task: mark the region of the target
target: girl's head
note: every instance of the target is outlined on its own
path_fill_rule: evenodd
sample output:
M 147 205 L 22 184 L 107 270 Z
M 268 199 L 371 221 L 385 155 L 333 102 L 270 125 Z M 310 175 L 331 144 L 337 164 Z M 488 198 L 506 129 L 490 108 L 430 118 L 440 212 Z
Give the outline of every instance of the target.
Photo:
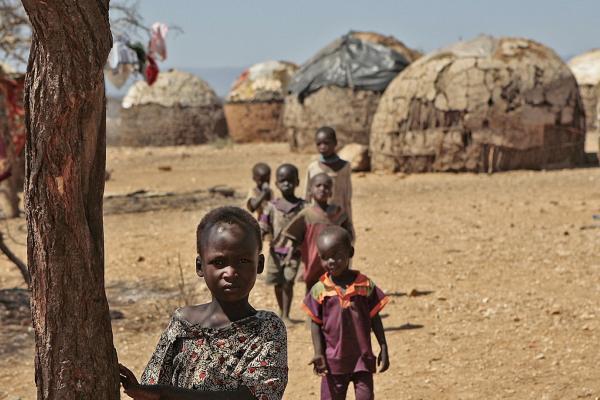
M 296 187 L 299 185 L 298 169 L 294 165 L 290 164 L 282 164 L 277 168 L 276 173 L 276 185 L 281 192 L 283 196 L 293 195 Z
M 271 178 L 271 170 L 268 164 L 260 162 L 253 166 L 252 173 L 252 178 L 259 188 L 265 183 L 269 183 Z
M 315 137 L 315 143 L 317 147 L 319 153 L 325 158 L 333 156 L 335 152 L 337 144 L 337 139 L 335 130 L 332 127 L 324 126 L 319 128 L 316 132 Z
M 319 204 L 326 204 L 332 196 L 333 182 L 331 177 L 325 173 L 320 173 L 312 177 L 310 184 L 312 198 Z
M 222 301 L 233 302 L 246 299 L 255 283 L 257 274 L 262 272 L 264 265 L 264 256 L 260 254 L 262 245 L 260 229 L 256 220 L 247 212 L 237 207 L 227 207 L 216 208 L 204 216 L 197 228 L 197 249 L 196 270 L 198 275 L 204 279 L 214 298 Z
M 354 256 L 354 250 L 350 235 L 346 230 L 338 226 L 328 226 L 320 233 L 317 239 L 317 247 L 321 262 L 322 267 L 333 277 L 338 277 L 348 270 L 349 266 L 349 260 Z

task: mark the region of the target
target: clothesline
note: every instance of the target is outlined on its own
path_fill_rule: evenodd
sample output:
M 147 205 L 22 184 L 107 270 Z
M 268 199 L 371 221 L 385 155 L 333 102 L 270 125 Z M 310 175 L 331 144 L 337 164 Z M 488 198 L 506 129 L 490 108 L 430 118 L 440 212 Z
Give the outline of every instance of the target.
M 132 42 L 126 34 L 121 34 L 115 35 L 112 48 L 105 67 L 106 77 L 116 88 L 121 88 L 128 79 L 131 74 L 136 73 L 142 74 L 149 85 L 152 85 L 157 79 L 159 72 L 157 61 L 164 61 L 167 57 L 167 49 L 165 39 L 169 29 L 167 25 L 163 23 L 157 22 L 150 27 L 150 39 L 146 48 L 141 42 Z

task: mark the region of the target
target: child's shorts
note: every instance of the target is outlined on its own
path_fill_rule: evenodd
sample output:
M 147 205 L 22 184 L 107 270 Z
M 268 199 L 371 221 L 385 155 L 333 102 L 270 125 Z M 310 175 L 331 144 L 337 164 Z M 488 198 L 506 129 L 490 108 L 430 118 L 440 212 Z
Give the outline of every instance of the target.
M 294 256 L 288 263 L 284 265 L 285 254 L 281 254 L 276 252 L 271 249 L 269 252 L 266 269 L 266 274 L 265 283 L 272 285 L 280 285 L 286 283 L 293 283 L 298 273 L 300 262 L 299 257 Z
M 323 376 L 321 384 L 321 400 L 345 400 L 350 382 L 354 383 L 355 399 L 358 400 L 374 400 L 374 394 L 373 373 L 364 371 L 366 372 L 357 372 L 348 374 L 336 375 L 328 374 Z

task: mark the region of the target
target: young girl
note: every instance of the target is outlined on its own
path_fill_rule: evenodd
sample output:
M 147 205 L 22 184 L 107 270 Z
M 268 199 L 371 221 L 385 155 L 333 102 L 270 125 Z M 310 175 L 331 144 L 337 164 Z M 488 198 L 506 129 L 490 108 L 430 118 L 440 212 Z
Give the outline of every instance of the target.
M 255 184 L 249 191 L 244 203 L 244 206 L 252 213 L 256 215 L 257 220 L 259 220 L 263 212 L 264 208 L 272 198 L 272 191 L 270 188 L 271 170 L 268 164 L 260 162 L 253 166 L 252 171 L 252 178 Z
M 383 293 L 369 278 L 357 271 L 349 269 L 350 260 L 354 253 L 350 236 L 345 229 L 331 225 L 323 230 L 317 240 L 317 246 L 323 268 L 327 271 L 313 287 L 304 300 L 303 309 L 312 319 L 311 332 L 315 355 L 309 364 L 313 364 L 315 373 L 322 376 L 321 391 L 321 399 L 345 400 L 349 383 L 353 381 L 356 400 L 374 400 L 373 374 L 376 370 L 376 363 L 381 366 L 379 372 L 385 372 L 389 367 L 388 351 L 384 330 L 379 313 L 389 300 Z M 381 348 L 379 355 L 376 360 L 371 348 L 371 331 L 372 329 Z
M 312 197 L 315 203 L 311 206 L 304 208 L 289 224 L 281 234 L 291 242 L 289 255 L 294 249 L 300 248 L 302 260 L 305 267 L 303 278 L 306 284 L 307 292 L 318 281 L 320 276 L 325 272 L 321 265 L 316 245 L 316 240 L 321 231 L 329 225 L 340 225 L 352 235 L 353 228 L 348 216 L 339 205 L 327 203 L 331 197 L 333 183 L 331 177 L 324 173 L 314 175 L 310 183 Z
M 142 376 L 140 385 L 131 371 L 121 365 L 121 380 L 126 394 L 137 400 L 194 399 L 257 399 L 262 400 L 281 399 L 287 384 L 287 345 L 286 330 L 282 321 L 272 312 L 255 310 L 248 302 L 248 296 L 255 283 L 257 274 L 263 272 L 264 258 L 260 251 L 262 243 L 260 230 L 257 221 L 247 212 L 236 207 L 222 207 L 209 212 L 198 225 L 196 270 L 199 277 L 203 278 L 212 295 L 212 301 L 206 304 L 187 306 L 176 310 L 167 329 L 162 335 L 155 351 Z
M 305 204 L 304 200 L 296 197 L 295 190 L 299 183 L 298 169 L 293 164 L 283 164 L 276 169 L 276 185 L 282 196 L 270 202 L 265 208 L 259 222 L 264 237 L 271 237 L 267 262 L 265 282 L 270 285 L 274 285 L 275 293 L 281 316 L 286 324 L 292 323 L 289 316 L 293 295 L 293 287 L 300 263 L 300 251 L 296 252 L 290 258 L 286 252 L 290 249 L 283 246 L 284 240 L 281 233 L 289 223 L 303 208 Z
M 351 168 L 350 163 L 340 158 L 336 153 L 337 139 L 335 130 L 327 125 L 317 130 L 315 136 L 315 142 L 319 155 L 319 159 L 310 163 L 307 170 L 305 198 L 308 202 L 310 199 L 310 187 L 309 182 L 314 176 L 320 173 L 326 173 L 332 178 L 333 182 L 332 196 L 330 202 L 341 207 L 343 211 L 347 214 L 350 221 L 352 221 L 352 210 L 351 201 L 352 197 Z

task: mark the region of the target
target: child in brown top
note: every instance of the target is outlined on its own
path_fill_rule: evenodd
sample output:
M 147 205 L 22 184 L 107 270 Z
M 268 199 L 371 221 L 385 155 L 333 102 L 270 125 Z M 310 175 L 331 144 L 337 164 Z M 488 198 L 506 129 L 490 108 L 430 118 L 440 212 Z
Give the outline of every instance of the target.
M 266 274 L 266 283 L 274 286 L 281 317 L 286 323 L 290 322 L 289 313 L 293 295 L 293 286 L 300 262 L 300 252 L 296 251 L 291 257 L 287 259 L 287 253 L 290 249 L 284 246 L 285 240 L 281 233 L 289 223 L 303 208 L 305 203 L 303 199 L 296 197 L 295 190 L 299 183 L 298 170 L 293 164 L 283 164 L 276 169 L 276 186 L 281 192 L 281 197 L 269 202 L 265 208 L 259 222 L 263 237 L 270 236 L 271 240 Z
M 250 189 L 244 204 L 247 209 L 252 213 L 256 215 L 257 220 L 259 220 L 264 208 L 272 198 L 272 192 L 270 188 L 271 170 L 268 164 L 261 162 L 254 165 L 252 171 L 252 178 L 256 185 Z
M 313 205 L 305 208 L 297 215 L 283 231 L 283 235 L 292 242 L 291 246 L 295 249 L 300 248 L 302 260 L 305 266 L 304 277 L 307 293 L 325 271 L 321 265 L 316 244 L 317 237 L 324 228 L 330 225 L 337 225 L 347 230 L 352 238 L 353 228 L 347 214 L 340 206 L 328 203 L 331 196 L 333 183 L 331 177 L 324 173 L 320 173 L 313 177 L 310 184 L 312 197 L 314 201 Z
M 305 199 L 310 202 L 310 188 L 308 184 L 313 177 L 320 173 L 325 173 L 331 177 L 333 182 L 332 194 L 330 203 L 340 206 L 347 215 L 350 221 L 352 221 L 352 210 L 351 201 L 352 197 L 351 168 L 350 163 L 340 158 L 336 153 L 337 139 L 335 130 L 327 125 L 317 130 L 315 136 L 315 143 L 320 155 L 318 159 L 309 164 L 307 171 L 306 182 Z

